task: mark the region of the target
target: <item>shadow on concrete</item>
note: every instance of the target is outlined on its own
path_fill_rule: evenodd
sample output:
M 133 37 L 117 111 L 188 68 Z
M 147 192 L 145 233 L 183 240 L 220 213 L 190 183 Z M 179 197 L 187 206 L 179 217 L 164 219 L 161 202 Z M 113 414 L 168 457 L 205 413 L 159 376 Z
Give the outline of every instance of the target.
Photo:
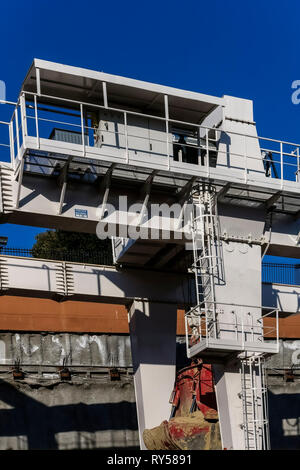
M 268 393 L 270 433 L 271 447 L 272 450 L 291 449 L 300 449 L 300 402 L 298 393 L 292 394 L 274 394 L 269 389 Z
M 138 429 L 135 403 L 124 401 L 113 403 L 105 403 L 87 404 L 83 403 L 60 405 L 46 405 L 28 395 L 20 390 L 23 384 L 12 384 L 0 379 L 0 401 L 6 405 L 1 405 L 0 414 L 0 438 L 7 437 L 26 438 L 26 449 L 59 449 L 57 434 L 73 432 L 72 443 L 70 448 L 75 449 L 86 448 L 93 449 L 116 448 L 120 449 L 120 438 L 125 449 L 140 449 L 132 445 L 131 441 L 128 448 L 126 445 L 126 430 L 134 431 Z M 100 431 L 108 431 L 104 437 L 103 447 L 99 443 L 100 436 L 97 441 L 95 433 Z M 124 435 L 115 440 L 113 431 L 124 431 Z M 47 389 L 42 387 L 42 393 L 47 393 Z M 77 386 L 70 384 L 64 384 L 70 387 Z M 51 397 L 47 396 L 48 401 L 51 402 Z M 55 391 L 61 395 L 62 391 Z M 42 398 L 46 400 L 46 394 Z

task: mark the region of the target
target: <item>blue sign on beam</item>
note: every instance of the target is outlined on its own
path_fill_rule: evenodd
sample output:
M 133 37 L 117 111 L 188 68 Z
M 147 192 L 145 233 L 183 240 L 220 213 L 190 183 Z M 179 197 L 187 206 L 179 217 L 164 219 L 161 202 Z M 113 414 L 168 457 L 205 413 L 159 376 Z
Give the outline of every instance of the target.
M 82 218 L 88 218 L 88 210 L 82 209 L 75 209 L 75 217 Z

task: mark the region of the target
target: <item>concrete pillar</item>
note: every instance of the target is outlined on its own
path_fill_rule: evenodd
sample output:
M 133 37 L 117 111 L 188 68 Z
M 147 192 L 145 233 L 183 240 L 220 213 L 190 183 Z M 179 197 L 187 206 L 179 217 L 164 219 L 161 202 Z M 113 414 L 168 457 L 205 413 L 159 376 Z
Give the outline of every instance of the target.
M 228 364 L 215 364 L 213 367 L 215 385 L 221 435 L 223 448 L 230 450 L 245 450 L 244 432 L 241 426 L 243 422 L 243 414 L 241 394 L 241 381 L 239 360 Z
M 171 408 L 169 400 L 174 384 L 176 368 L 176 333 L 177 311 L 176 305 L 143 301 L 134 301 L 129 312 L 130 331 L 132 355 L 138 420 L 140 443 L 141 449 L 145 449 L 142 435 L 145 428 L 151 428 L 157 426 L 164 420 L 169 419 Z
M 216 286 L 216 301 L 230 304 L 221 306 L 223 311 L 222 321 L 233 322 L 234 318 L 232 312 L 236 313 L 239 322 L 242 316 L 244 325 L 250 325 L 251 321 L 247 311 L 250 311 L 254 319 L 261 316 L 261 308 L 240 308 L 231 305 L 233 304 L 260 307 L 262 303 L 261 297 L 261 249 L 259 245 L 247 243 L 247 237 L 251 235 L 255 239 L 259 239 L 262 235 L 264 224 L 263 213 L 253 210 L 248 210 L 246 219 L 242 211 L 235 208 L 235 214 L 232 209 L 222 206 L 220 210 L 221 232 L 226 232 L 229 236 L 245 238 L 245 243 L 231 241 L 222 243 L 222 249 L 224 272 L 223 277 Z M 214 364 L 214 374 L 223 448 L 232 449 L 245 449 L 245 441 L 243 427 L 243 404 L 241 396 L 242 387 L 241 374 L 241 363 L 239 357 L 223 364 Z M 229 330 L 228 337 L 234 333 Z M 250 377 L 246 371 L 248 383 Z

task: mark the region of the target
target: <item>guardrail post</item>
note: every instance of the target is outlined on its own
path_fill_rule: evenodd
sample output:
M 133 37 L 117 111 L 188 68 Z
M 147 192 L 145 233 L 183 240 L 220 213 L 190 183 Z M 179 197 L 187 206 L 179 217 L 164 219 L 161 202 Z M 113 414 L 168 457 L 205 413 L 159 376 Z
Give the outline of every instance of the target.
M 248 176 L 247 155 L 247 143 L 246 136 L 244 136 L 244 149 L 245 165 L 245 183 L 247 183 Z
M 280 158 L 281 174 L 281 190 L 283 187 L 283 145 L 281 141 L 280 144 Z
M 10 156 L 12 165 L 14 170 L 15 170 L 15 156 L 14 145 L 13 128 L 13 123 L 12 120 L 9 124 L 8 128 L 9 130 L 10 151 Z
M 244 329 L 244 322 L 242 314 L 241 317 L 241 330 L 242 340 L 242 344 L 241 344 L 243 351 L 245 347 Z
M 187 356 L 189 359 L 189 343 L 188 326 L 187 315 L 185 315 L 185 332 L 186 346 L 186 350 Z
M 127 118 L 127 114 L 128 113 L 124 112 L 124 125 L 125 143 L 125 151 L 126 163 L 129 163 L 129 158 L 128 141 L 128 131 Z
M 38 96 L 34 95 L 34 99 L 35 115 L 36 134 L 37 149 L 41 148 L 40 147 L 39 127 L 38 123 L 38 119 L 37 102 L 37 97 Z
M 17 157 L 19 157 L 20 149 L 20 142 L 19 131 L 18 114 L 18 104 L 15 109 L 14 115 L 15 115 L 16 134 L 17 142 Z
M 23 92 L 22 95 L 20 97 L 21 117 L 21 122 L 22 132 L 23 144 L 25 148 L 25 139 L 28 134 L 27 125 L 26 108 L 26 104 L 25 95 Z
M 83 156 L 85 156 L 85 138 L 84 123 L 83 106 L 81 102 L 80 106 L 81 122 L 82 144 L 83 152 Z
M 169 113 L 168 100 L 168 96 L 166 95 L 164 95 L 165 116 L 166 132 L 166 147 L 167 161 L 168 171 L 170 168 L 170 163 L 169 144 Z
M 278 308 L 276 311 L 276 333 L 277 349 L 277 354 L 279 351 L 279 323 Z
M 206 162 L 207 176 L 211 175 L 210 174 L 209 157 L 209 146 L 208 133 L 208 129 L 206 129 L 206 137 L 205 135 L 206 139 Z

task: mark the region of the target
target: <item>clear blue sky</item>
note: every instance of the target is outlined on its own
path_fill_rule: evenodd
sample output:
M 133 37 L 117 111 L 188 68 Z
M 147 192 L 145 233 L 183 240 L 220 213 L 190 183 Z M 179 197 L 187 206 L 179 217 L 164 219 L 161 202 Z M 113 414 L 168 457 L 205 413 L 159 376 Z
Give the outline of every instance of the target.
M 28 1 L 1 2 L 0 55 L 0 79 L 7 83 L 7 99 L 16 100 L 21 83 L 34 57 L 85 67 L 139 79 L 220 96 L 227 94 L 254 100 L 254 112 L 259 134 L 280 139 L 300 142 L 300 107 L 291 103 L 291 82 L 300 78 L 300 52 L 299 29 L 300 1 L 292 0 L 284 2 L 278 0 L 260 1 L 254 0 L 245 2 L 228 0 L 162 1 L 117 1 L 87 0 L 83 1 L 27 0 Z M 0 234 L 9 235 L 9 246 L 31 246 L 37 229 L 12 227 L 2 225 Z

